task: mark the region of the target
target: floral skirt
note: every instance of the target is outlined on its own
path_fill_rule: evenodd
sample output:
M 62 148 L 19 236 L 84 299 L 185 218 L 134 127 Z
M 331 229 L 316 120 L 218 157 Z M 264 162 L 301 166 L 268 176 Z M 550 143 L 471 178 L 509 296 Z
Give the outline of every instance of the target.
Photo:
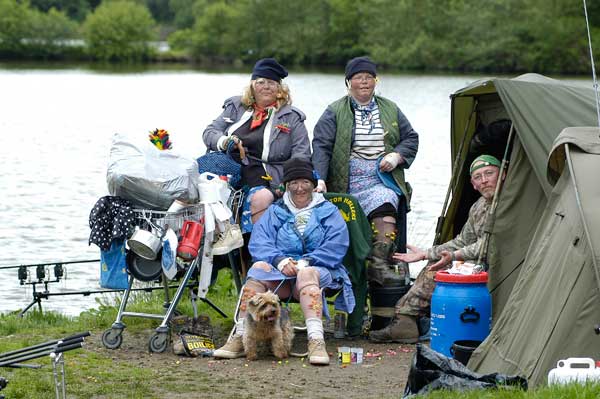
M 386 203 L 391 203 L 397 210 L 399 201 L 397 194 L 392 190 L 384 185 L 377 174 L 377 160 L 369 160 L 358 158 L 351 158 L 349 164 L 349 194 L 353 195 L 358 201 L 367 217 L 373 210 Z

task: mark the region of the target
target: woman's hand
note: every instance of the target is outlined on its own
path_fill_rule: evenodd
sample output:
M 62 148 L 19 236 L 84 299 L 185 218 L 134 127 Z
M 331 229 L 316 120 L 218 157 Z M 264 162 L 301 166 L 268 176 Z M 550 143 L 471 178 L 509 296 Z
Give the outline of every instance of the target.
M 327 189 L 325 181 L 319 178 L 317 186 L 315 187 L 314 191 L 323 193 L 328 191 L 327 190 Z
M 395 152 L 391 152 L 384 156 L 379 165 L 380 170 L 383 172 L 390 172 L 397 167 L 400 163 L 404 161 L 402 157 L 399 153 Z
M 453 253 L 449 251 L 441 251 L 440 254 L 441 257 L 440 260 L 433 264 L 428 267 L 429 272 L 430 271 L 436 271 L 440 270 L 445 269 L 449 266 L 451 266 L 453 258 Z
M 392 257 L 394 261 L 400 261 L 404 262 L 411 263 L 427 259 L 427 252 L 413 245 L 407 244 L 406 247 L 412 252 L 408 253 L 394 253 Z
M 221 145 L 223 151 L 226 151 L 229 145 L 233 142 L 233 144 L 237 146 L 238 143 L 242 143 L 241 139 L 238 137 L 234 135 L 230 135 L 232 136 L 227 136 Z
M 285 275 L 289 277 L 296 276 L 298 272 L 298 269 L 296 265 L 298 263 L 292 259 L 291 259 L 281 268 L 281 272 Z

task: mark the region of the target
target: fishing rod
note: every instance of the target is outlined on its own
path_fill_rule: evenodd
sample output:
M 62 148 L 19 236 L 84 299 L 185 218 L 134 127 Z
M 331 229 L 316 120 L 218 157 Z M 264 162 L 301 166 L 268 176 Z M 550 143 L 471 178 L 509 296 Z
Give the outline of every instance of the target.
M 99 294 L 121 292 L 125 291 L 127 289 L 115 289 L 93 290 L 77 291 L 65 292 L 51 293 L 47 291 L 41 292 L 35 290 L 35 285 L 33 285 L 34 291 L 32 292 L 33 298 L 32 302 L 27 305 L 17 316 L 21 317 L 33 306 L 37 303 L 41 312 L 41 299 L 48 299 L 53 296 L 62 296 L 79 295 L 88 296 L 94 294 Z M 133 288 L 129 291 L 140 291 L 151 292 L 155 290 L 160 290 L 166 288 L 162 286 L 153 287 Z M 166 287 L 173 290 L 180 287 L 176 285 L 170 285 Z M 194 287 L 195 283 L 189 283 L 186 287 Z
M 83 345 L 84 338 L 90 335 L 89 331 L 67 337 L 63 339 L 54 340 L 13 351 L 0 354 L 0 367 L 10 367 L 21 362 L 38 358 L 52 354 L 59 354 L 67 351 L 81 348 Z
M 465 146 L 467 134 L 472 118 L 475 113 L 477 103 L 477 99 L 473 99 L 473 105 L 467 122 L 464 129 L 461 143 L 453 163 L 451 179 L 447 191 L 441 214 L 438 218 L 436 227 L 436 231 L 434 240 L 434 244 L 438 244 L 440 240 L 450 195 L 450 193 L 454 193 L 458 182 L 458 176 L 457 178 L 458 171 L 463 169 L 464 163 L 464 159 L 460 164 L 460 169 L 459 164 Z
M 60 339 L 51 340 L 46 342 L 35 345 L 28 347 L 3 353 L 0 354 L 0 360 L 2 360 L 9 356 L 22 353 L 28 351 L 50 346 L 55 345 L 61 342 L 75 340 L 80 338 L 84 338 L 91 335 L 90 331 L 80 333 Z
M 83 343 L 84 339 L 83 337 L 79 337 L 71 340 L 61 341 L 51 346 L 41 347 L 36 349 L 26 348 L 21 353 L 17 353 L 10 356 L 4 356 L 0 357 L 0 363 L 14 363 L 23 361 L 22 359 L 29 356 L 34 355 L 41 353 L 44 353 L 50 350 L 53 352 L 64 347 L 71 346 L 76 344 Z
M 490 205 L 484 226 L 483 236 L 478 256 L 477 264 L 481 265 L 484 257 L 487 253 L 489 245 L 489 239 L 490 239 L 495 221 L 495 212 L 497 207 L 499 194 L 501 187 L 503 184 L 504 179 L 502 178 L 508 165 L 508 158 L 509 148 L 511 147 L 514 131 L 514 125 L 512 122 L 510 129 L 498 177 L 491 206 Z
M 47 262 L 45 263 L 31 264 L 19 265 L 1 266 L 0 265 L 0 270 L 7 269 L 23 268 L 35 267 L 48 266 L 60 264 L 61 265 L 71 264 L 84 263 L 98 262 L 101 260 L 97 259 L 94 259 L 90 260 L 68 261 Z
M 83 343 L 81 342 L 71 344 L 54 348 L 48 349 L 40 353 L 32 354 L 13 360 L 4 361 L 0 361 L 0 367 L 5 367 L 9 366 L 14 363 L 35 359 L 47 356 L 51 354 L 58 354 L 66 352 L 72 350 L 79 349 L 83 347 Z

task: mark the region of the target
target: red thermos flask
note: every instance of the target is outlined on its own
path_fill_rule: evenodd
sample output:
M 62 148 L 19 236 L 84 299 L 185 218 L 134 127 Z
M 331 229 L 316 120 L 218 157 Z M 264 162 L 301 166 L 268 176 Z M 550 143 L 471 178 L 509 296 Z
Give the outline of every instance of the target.
M 177 250 L 177 256 L 185 260 L 193 260 L 198 255 L 204 228 L 203 224 L 195 221 L 184 221 L 181 231 L 181 238 Z

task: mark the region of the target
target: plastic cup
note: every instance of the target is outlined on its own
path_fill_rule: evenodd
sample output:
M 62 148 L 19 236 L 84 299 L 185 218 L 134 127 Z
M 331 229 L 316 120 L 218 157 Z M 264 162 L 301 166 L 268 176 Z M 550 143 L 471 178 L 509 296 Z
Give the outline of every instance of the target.
M 349 347 L 338 347 L 338 363 L 341 364 L 350 364 L 351 362 L 351 348 Z
M 178 212 L 187 207 L 189 205 L 184 202 L 176 199 L 173 202 L 168 209 L 167 212 L 173 213 Z
M 354 355 L 353 359 L 355 360 L 354 364 L 362 364 L 363 362 L 363 348 L 352 348 L 352 355 Z

